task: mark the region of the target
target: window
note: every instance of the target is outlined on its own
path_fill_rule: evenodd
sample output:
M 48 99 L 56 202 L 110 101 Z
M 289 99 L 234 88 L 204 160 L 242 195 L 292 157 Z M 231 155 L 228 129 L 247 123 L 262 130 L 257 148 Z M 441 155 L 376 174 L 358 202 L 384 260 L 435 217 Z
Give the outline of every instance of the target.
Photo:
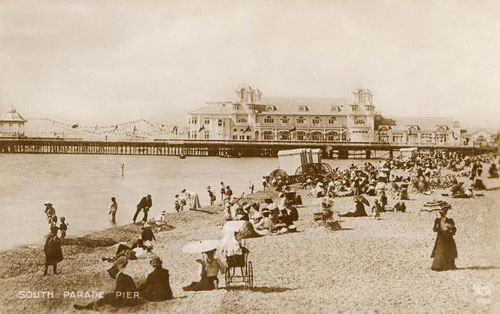
M 308 111 L 308 107 L 306 106 L 299 106 L 298 110 L 304 112 Z
M 329 117 L 328 123 L 330 124 L 334 124 L 336 122 L 336 118 L 335 117 L 331 117 L 330 119 Z
M 304 140 L 305 138 L 305 133 L 301 132 L 297 132 L 296 136 L 297 140 Z
M 245 118 L 239 118 L 238 121 L 238 123 L 246 123 L 247 121 L 247 119 Z
M 365 120 L 363 119 L 356 119 L 355 122 L 355 124 L 365 124 Z
M 314 117 L 312 121 L 313 125 L 317 125 L 321 123 L 321 119 L 318 117 Z
M 352 105 L 352 112 L 356 112 L 357 111 L 357 107 L 359 106 L 356 105 Z
M 208 130 L 205 130 L 204 135 L 204 139 L 209 139 L 210 138 L 210 134 Z
M 322 134 L 320 133 L 313 133 L 312 136 L 312 140 L 317 141 L 321 140 Z
M 210 124 L 210 118 L 206 118 L 205 117 L 204 122 L 205 125 Z
M 305 122 L 305 121 L 304 117 L 298 117 L 300 118 L 296 118 L 298 119 L 296 120 L 298 124 L 304 124 Z
M 197 118 L 196 117 L 192 117 L 191 119 L 191 123 L 193 124 L 197 124 Z
M 274 123 L 274 119 L 270 116 L 268 116 L 264 119 L 264 123 Z
M 237 132 L 237 129 L 235 128 L 234 127 L 233 132 Z
M 235 140 L 239 139 L 238 138 L 238 136 L 236 135 L 232 135 L 232 139 Z
M 239 138 L 240 140 L 244 140 L 245 139 L 245 135 L 240 135 Z
M 273 132 L 269 131 L 265 131 L 264 133 L 263 131 L 263 136 L 264 140 L 272 140 L 274 139 L 274 135 Z
M 287 117 L 285 115 L 282 119 L 282 122 L 285 123 L 289 123 L 290 121 L 291 120 Z
M 219 119 L 218 122 L 218 126 L 224 126 L 224 121 L 221 119 Z

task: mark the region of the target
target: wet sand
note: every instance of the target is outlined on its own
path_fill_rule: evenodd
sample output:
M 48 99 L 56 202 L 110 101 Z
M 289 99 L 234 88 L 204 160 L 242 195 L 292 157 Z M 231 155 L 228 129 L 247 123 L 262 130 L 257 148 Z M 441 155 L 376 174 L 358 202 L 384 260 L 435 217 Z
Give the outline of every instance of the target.
M 171 275 L 170 282 L 176 299 L 163 302 L 148 303 L 137 307 L 106 311 L 124 313 L 162 313 L 166 312 L 199 313 L 336 313 L 494 313 L 500 310 L 499 294 L 500 290 L 500 180 L 485 180 L 490 190 L 473 199 L 450 199 L 439 196 L 439 190 L 430 196 L 411 194 L 406 213 L 382 213 L 382 220 L 375 221 L 368 217 L 358 218 L 343 218 L 341 223 L 344 230 L 333 232 L 318 226 L 312 220 L 313 207 L 306 191 L 300 191 L 305 206 L 299 209 L 298 233 L 275 235 L 246 240 L 254 270 L 254 290 L 237 289 L 202 292 L 183 292 L 182 287 L 197 279 L 198 264 L 193 261 L 200 256 L 181 253 L 181 248 L 191 240 L 221 238 L 222 216 L 219 205 L 200 211 L 167 214 L 167 222 L 175 228 L 157 234 L 158 244 L 153 251 L 162 258 Z M 105 272 L 111 264 L 101 261 L 100 257 L 113 255 L 115 247 L 90 248 L 80 245 L 63 246 L 65 260 L 58 265 L 59 275 L 42 276 L 44 259 L 43 247 L 21 247 L 0 254 L 0 284 L 4 287 L 0 295 L 0 313 L 77 313 L 72 307 L 73 303 L 83 304 L 91 300 L 80 298 L 63 298 L 63 291 L 110 291 L 114 283 Z M 457 271 L 435 272 L 430 270 L 431 260 L 430 256 L 435 238 L 432 228 L 436 213 L 421 213 L 420 209 L 425 202 L 435 198 L 448 200 L 454 207 L 449 214 L 455 221 L 457 228 L 455 239 L 458 248 Z M 114 241 L 132 241 L 140 232 L 140 226 L 125 225 L 89 234 L 90 239 L 110 238 Z M 126 271 L 139 285 L 151 270 L 148 259 L 129 262 Z M 19 291 L 53 291 L 55 298 L 35 299 L 20 299 Z M 335 208 L 343 212 L 353 209 L 352 197 L 335 199 Z M 277 192 L 257 192 L 253 198 L 277 197 Z M 221 287 L 225 282 L 221 274 Z

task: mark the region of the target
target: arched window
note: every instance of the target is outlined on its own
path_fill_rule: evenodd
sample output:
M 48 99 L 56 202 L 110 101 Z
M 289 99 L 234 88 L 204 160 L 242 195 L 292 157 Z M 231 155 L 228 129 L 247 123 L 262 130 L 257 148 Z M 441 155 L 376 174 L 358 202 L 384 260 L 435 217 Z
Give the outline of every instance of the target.
M 268 117 L 264 118 L 264 123 L 274 123 L 274 119 L 270 116 L 266 116 Z
M 312 121 L 313 124 L 315 125 L 319 125 L 321 123 L 321 119 L 318 117 L 314 117 Z
M 290 121 L 291 120 L 287 117 L 286 116 L 282 117 L 282 122 L 285 123 L 289 123 Z
M 265 131 L 261 134 L 263 135 L 263 139 L 266 140 L 274 140 L 274 133 L 271 131 Z
M 336 122 L 336 118 L 334 117 L 330 117 L 328 121 L 329 124 L 334 124 Z
M 296 122 L 299 124 L 304 124 L 305 122 L 305 121 L 304 117 L 300 117 L 296 119 Z

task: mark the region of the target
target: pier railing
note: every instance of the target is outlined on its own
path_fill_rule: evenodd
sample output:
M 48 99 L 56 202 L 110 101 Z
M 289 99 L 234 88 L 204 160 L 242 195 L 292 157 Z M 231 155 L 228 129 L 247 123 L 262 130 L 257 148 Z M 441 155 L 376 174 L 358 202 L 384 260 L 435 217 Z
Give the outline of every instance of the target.
M 78 138 L 66 138 L 62 139 L 50 138 L 0 138 L 0 153 L 51 154 L 93 154 L 126 155 L 193 156 L 251 157 L 275 157 L 279 150 L 298 148 L 320 148 L 326 157 L 348 158 L 353 156 L 357 157 L 372 158 L 377 157 L 384 152 L 390 155 L 402 148 L 417 147 L 422 150 L 443 150 L 464 152 L 474 154 L 492 150 L 491 148 L 450 145 L 442 143 L 427 143 L 423 144 L 403 143 L 359 142 L 313 141 L 254 141 L 220 140 L 170 139 L 142 140 L 98 141 L 86 140 Z

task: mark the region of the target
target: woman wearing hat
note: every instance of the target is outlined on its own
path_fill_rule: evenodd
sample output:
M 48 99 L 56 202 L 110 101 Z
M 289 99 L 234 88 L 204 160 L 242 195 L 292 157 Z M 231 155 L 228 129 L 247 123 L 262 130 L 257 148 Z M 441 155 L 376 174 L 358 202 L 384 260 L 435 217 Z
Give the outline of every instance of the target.
M 214 257 L 216 249 L 215 249 L 202 253 L 202 259 L 197 259 L 196 262 L 200 263 L 200 275 L 201 279 L 197 282 L 193 282 L 189 285 L 182 288 L 185 291 L 200 291 L 218 289 L 218 282 L 219 284 L 218 276 L 219 272 L 223 274 L 224 268 L 225 269 L 223 264 L 218 258 Z
M 61 247 L 61 242 L 57 235 L 58 229 L 57 227 L 52 227 L 50 235 L 47 238 L 44 246 L 45 258 L 46 256 L 45 262 L 45 266 L 44 275 L 47 275 L 48 267 L 51 264 L 53 268 L 53 274 L 57 274 L 57 264 L 63 260 L 63 255 Z
M 456 269 L 455 260 L 458 256 L 455 242 L 453 238 L 456 232 L 456 228 L 453 219 L 446 217 L 448 208 L 444 208 L 439 211 L 440 215 L 440 218 L 436 218 L 433 227 L 433 231 L 437 233 L 437 236 L 434 247 L 431 254 L 431 258 L 434 258 L 431 269 L 435 271 L 440 271 Z

